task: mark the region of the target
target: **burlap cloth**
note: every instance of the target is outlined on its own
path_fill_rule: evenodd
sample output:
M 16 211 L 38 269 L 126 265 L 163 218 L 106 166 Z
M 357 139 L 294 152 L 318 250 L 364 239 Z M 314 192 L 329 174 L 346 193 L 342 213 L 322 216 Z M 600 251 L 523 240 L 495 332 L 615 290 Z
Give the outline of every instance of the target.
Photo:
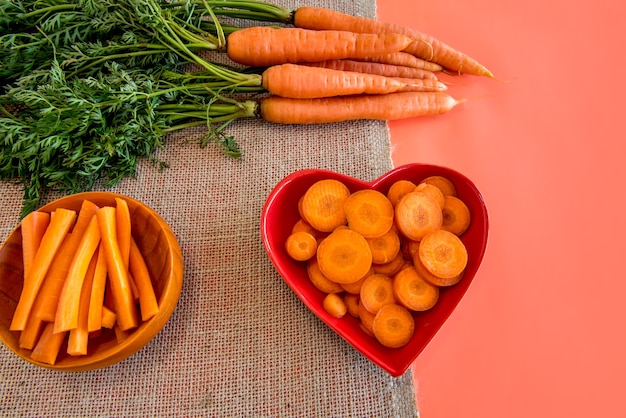
M 385 122 L 363 121 L 322 126 L 278 126 L 259 121 L 244 120 L 231 125 L 230 132 L 236 136 L 244 155 L 240 161 L 223 156 L 212 145 L 202 149 L 183 140 L 201 135 L 202 128 L 171 136 L 158 157 L 170 163 L 170 167 L 161 173 L 147 162 L 141 165 L 136 179 L 124 180 L 113 190 L 141 200 L 159 212 L 177 234 L 184 258 L 184 282 L 180 301 L 170 321 L 148 345 L 131 357 L 115 365 L 91 372 L 58 372 L 33 366 L 19 359 L 5 345 L 0 346 L 0 416 L 7 417 L 27 416 L 64 417 L 93 416 L 137 417 L 177 416 L 264 417 L 413 417 L 418 415 L 410 371 L 395 379 L 371 363 L 312 314 L 277 274 L 263 249 L 259 228 L 261 210 L 267 194 L 283 177 L 296 170 L 306 168 L 326 168 L 370 181 L 392 168 L 388 130 Z M 3 241 L 18 221 L 22 195 L 20 188 L 2 182 L 0 190 L 0 236 Z M 375 16 L 375 0 L 314 0 L 306 4 L 332 7 L 354 15 Z M 294 1 L 280 1 L 291 9 L 299 5 Z

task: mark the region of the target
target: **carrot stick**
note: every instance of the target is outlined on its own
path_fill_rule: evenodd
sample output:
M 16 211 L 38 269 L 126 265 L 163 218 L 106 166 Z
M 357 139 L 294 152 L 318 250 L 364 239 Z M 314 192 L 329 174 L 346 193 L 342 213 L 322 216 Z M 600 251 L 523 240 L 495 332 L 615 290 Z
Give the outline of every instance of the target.
M 273 65 L 262 73 L 263 87 L 271 93 L 284 97 L 304 99 L 352 95 L 357 94 L 386 94 L 398 91 L 406 87 L 406 83 L 397 79 L 378 75 L 336 70 L 326 68 L 292 64 Z
M 102 314 L 106 284 L 107 272 L 103 246 L 100 244 L 96 254 L 97 259 L 91 291 L 89 304 L 88 325 L 88 331 L 91 332 L 101 329 L 102 325 Z
M 52 322 L 54 320 L 58 303 L 58 299 L 64 284 L 74 254 L 82 236 L 97 209 L 97 205 L 87 200 L 84 200 L 78 213 L 75 224 L 70 232 L 65 239 L 57 255 L 53 261 L 43 283 L 33 310 L 34 314 L 44 321 Z
M 66 336 L 66 332 L 55 333 L 53 332 L 54 324 L 50 322 L 45 324 L 45 326 L 41 336 L 38 342 L 31 353 L 31 358 L 36 361 L 52 365 L 56 364 L 56 360 L 62 344 Z
M 35 315 L 30 315 L 26 325 L 25 329 L 20 332 L 19 339 L 19 347 L 22 348 L 32 350 L 35 345 L 40 337 L 42 331 L 46 323 Z
M 98 252 L 94 252 L 89 263 L 88 267 L 80 293 L 77 317 L 77 326 L 69 331 L 67 353 L 71 355 L 86 355 L 89 335 L 88 324 L 90 298 L 98 260 Z
M 98 218 L 94 215 L 91 220 L 80 241 L 73 258 L 59 298 L 58 305 L 55 317 L 55 332 L 68 331 L 78 326 L 80 302 L 82 293 L 83 284 L 88 270 L 92 262 L 93 257 L 100 242 L 100 231 L 98 223 Z
M 137 286 L 139 297 L 139 302 L 142 320 L 145 321 L 157 314 L 159 310 L 158 302 L 156 297 L 148 268 L 142 255 L 134 239 L 131 236 L 130 247 L 130 270 Z
M 451 110 L 460 102 L 443 92 L 399 92 L 383 95 L 366 95 L 313 99 L 293 99 L 274 96 L 263 99 L 260 106 L 261 114 L 266 121 L 284 124 L 311 124 L 330 123 L 361 119 L 394 120 L 421 116 L 441 114 Z
M 386 64 L 415 68 L 433 72 L 437 72 L 442 70 L 442 67 L 438 64 L 417 57 L 409 53 L 400 51 L 394 53 L 367 57 L 360 59 L 367 62 Z
M 351 71 L 364 73 L 381 75 L 389 77 L 396 77 L 418 79 L 438 79 L 434 72 L 418 68 L 400 66 L 388 64 L 343 59 L 341 60 L 328 60 L 319 62 L 305 63 L 304 65 L 327 68 L 344 71 Z
M 127 202 L 121 198 L 116 198 L 116 223 L 118 243 L 124 264 L 124 265 L 128 270 L 130 253 L 131 227 L 131 221 L 129 209 Z M 132 274 L 129 274 L 129 283 L 133 294 L 133 298 L 137 300 L 139 296 L 137 287 Z
M 116 322 L 116 316 L 115 312 L 107 307 L 108 306 L 103 305 L 102 308 L 101 313 L 102 311 L 101 323 L 103 328 L 111 329 L 115 326 Z
M 22 252 L 24 264 L 24 277 L 28 277 L 38 248 L 45 232 L 49 224 L 50 218 L 50 213 L 38 211 L 33 211 L 23 218 L 20 226 L 22 237 Z
M 138 326 L 138 316 L 134 304 L 134 300 L 129 282 L 128 271 L 124 266 L 122 256 L 117 241 L 116 216 L 116 208 L 112 207 L 103 207 L 96 212 L 106 261 L 107 269 L 109 275 L 112 294 L 114 300 L 117 318 L 117 322 L 122 330 L 126 330 Z
M 56 210 L 54 214 L 51 218 L 50 223 L 43 236 L 37 252 L 29 275 L 25 277 L 23 290 L 22 291 L 10 326 L 10 330 L 23 330 L 26 326 L 31 310 L 46 274 L 65 236 L 73 224 L 76 218 L 76 212 L 74 211 L 60 208 Z
M 295 27 L 317 30 L 329 30 L 350 31 L 358 33 L 399 33 L 410 37 L 415 41 L 402 50 L 423 59 L 434 62 L 451 71 L 461 73 L 489 77 L 493 78 L 493 74 L 486 68 L 474 59 L 433 37 L 410 28 L 397 24 L 381 22 L 373 19 L 345 14 L 340 12 L 325 8 L 307 7 L 300 7 L 295 11 L 293 19 Z
M 369 34 L 327 30 L 321 31 L 298 28 L 275 28 L 263 26 L 256 26 L 237 30 L 228 36 L 227 52 L 230 59 L 237 63 L 248 66 L 268 66 L 287 63 L 314 62 L 332 59 L 361 58 L 401 51 L 411 44 L 412 40 L 406 36 L 394 33 L 380 34 Z

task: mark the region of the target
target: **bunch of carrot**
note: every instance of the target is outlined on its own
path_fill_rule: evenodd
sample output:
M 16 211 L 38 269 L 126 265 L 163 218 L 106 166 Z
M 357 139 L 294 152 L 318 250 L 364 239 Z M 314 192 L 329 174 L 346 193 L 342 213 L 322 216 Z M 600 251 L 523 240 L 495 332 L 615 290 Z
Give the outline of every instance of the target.
M 27 215 L 20 224 L 24 270 L 24 284 L 9 329 L 20 332 L 19 341 L 20 347 L 31 351 L 31 359 L 53 365 L 65 341 L 68 355 L 87 355 L 89 338 L 98 335 L 106 329 L 113 329 L 119 342 L 126 338 L 128 332 L 158 313 L 159 308 L 148 269 L 131 232 L 131 218 L 127 201 L 117 197 L 115 206 L 100 207 L 85 199 L 79 211 L 60 208 L 51 213 L 36 210 Z
M 468 207 L 457 195 L 455 185 L 443 176 L 430 176 L 416 183 L 408 180 L 400 180 L 391 185 L 386 194 L 370 189 L 351 192 L 342 182 L 332 179 L 321 180 L 313 184 L 300 199 L 298 207 L 300 217 L 286 240 L 285 247 L 287 254 L 295 260 L 306 263 L 307 273 L 312 284 L 325 295 L 322 302 L 323 307 L 332 317 L 341 318 L 348 314 L 358 319 L 360 327 L 367 335 L 375 337 L 384 347 L 397 348 L 408 344 L 415 331 L 414 315 L 432 308 L 438 301 L 441 287 L 452 286 L 461 280 L 468 261 L 468 253 L 460 237 L 470 225 L 471 216 Z

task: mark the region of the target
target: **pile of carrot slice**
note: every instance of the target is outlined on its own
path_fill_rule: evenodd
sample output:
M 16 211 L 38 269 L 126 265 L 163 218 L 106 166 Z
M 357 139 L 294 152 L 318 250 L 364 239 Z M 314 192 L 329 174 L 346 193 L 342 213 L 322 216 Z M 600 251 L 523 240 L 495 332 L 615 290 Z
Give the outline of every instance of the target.
M 19 346 L 30 351 L 32 360 L 54 365 L 65 341 L 67 354 L 75 356 L 88 354 L 89 339 L 109 329 L 114 330 L 118 342 L 123 341 L 131 330 L 158 313 L 159 308 L 150 275 L 144 259 L 132 235 L 130 213 L 127 201 L 117 197 L 115 206 L 99 207 L 88 200 L 83 201 L 79 211 L 60 208 L 51 213 L 35 211 L 27 215 L 20 224 L 24 270 L 24 284 L 9 329 L 19 332 Z
M 416 183 L 408 180 L 399 180 L 392 184 L 385 194 L 369 188 L 351 193 L 346 185 L 335 179 L 319 180 L 306 190 L 298 203 L 299 217 L 285 243 L 285 249 L 293 259 L 306 264 L 308 276 L 312 284 L 324 294 L 323 307 L 332 317 L 341 318 L 348 314 L 358 319 L 361 330 L 386 347 L 397 348 L 406 345 L 411 339 L 415 331 L 414 315 L 432 308 L 438 302 L 441 287 L 454 285 L 462 279 L 468 260 L 467 249 L 460 238 L 470 225 L 471 217 L 468 207 L 458 196 L 454 184 L 443 176 L 429 176 Z

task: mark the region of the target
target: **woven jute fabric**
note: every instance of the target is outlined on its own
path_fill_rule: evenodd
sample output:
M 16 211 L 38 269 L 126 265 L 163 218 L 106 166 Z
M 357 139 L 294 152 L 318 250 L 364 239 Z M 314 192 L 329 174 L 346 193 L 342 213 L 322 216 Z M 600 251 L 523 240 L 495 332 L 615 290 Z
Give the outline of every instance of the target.
M 214 146 L 201 147 L 185 140 L 200 137 L 205 131 L 199 127 L 170 136 L 157 157 L 169 163 L 169 168 L 160 171 L 148 162 L 141 162 L 136 178 L 124 180 L 112 190 L 145 202 L 167 221 L 178 238 L 184 258 L 184 280 L 181 298 L 170 320 L 150 343 L 128 359 L 106 368 L 88 372 L 58 372 L 34 366 L 20 359 L 5 346 L 0 346 L 0 417 L 78 417 L 95 416 L 118 417 L 418 417 L 410 371 L 395 379 L 369 361 L 311 313 L 278 275 L 264 250 L 260 235 L 260 214 L 267 195 L 282 178 L 296 170 L 307 168 L 331 169 L 369 182 L 392 168 L 388 128 L 385 122 L 360 121 L 321 126 L 276 126 L 256 119 L 236 122 L 228 128 L 244 152 L 240 161 L 224 156 Z M 0 183 L 0 235 L 3 241 L 17 224 L 23 191 L 11 184 Z M 356 15 L 375 16 L 375 0 L 312 0 L 306 4 L 333 8 Z M 300 4 L 292 1 L 275 2 L 293 9 Z

